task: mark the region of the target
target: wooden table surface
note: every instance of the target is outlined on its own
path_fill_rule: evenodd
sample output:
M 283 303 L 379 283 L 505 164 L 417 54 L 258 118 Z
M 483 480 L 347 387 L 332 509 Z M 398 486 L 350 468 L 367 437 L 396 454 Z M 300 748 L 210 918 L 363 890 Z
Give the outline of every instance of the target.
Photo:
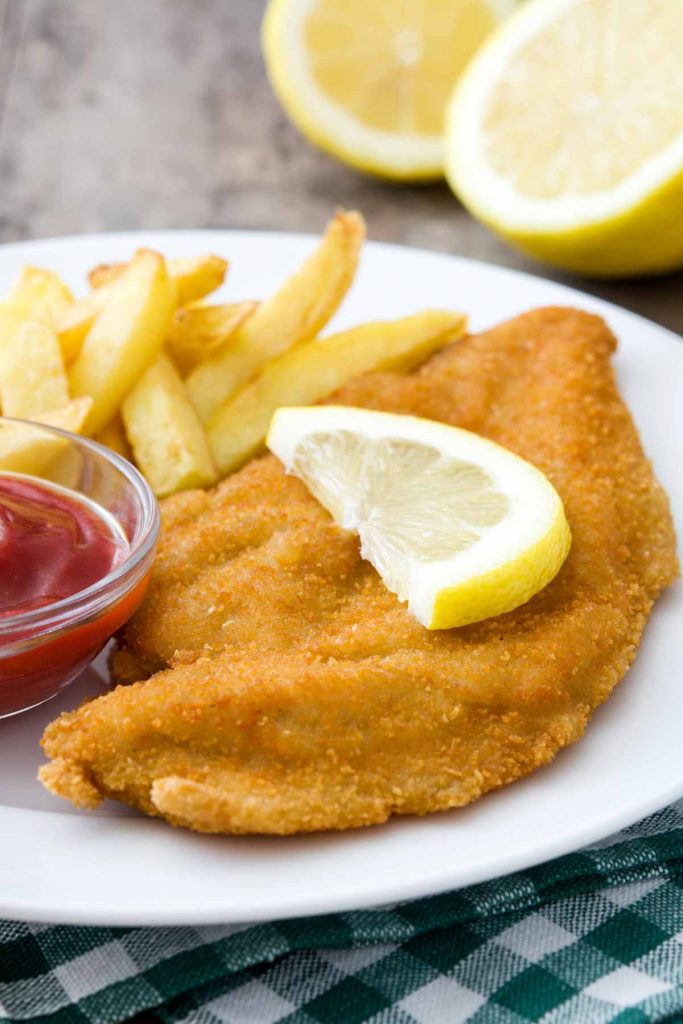
M 615 301 L 683 334 L 683 274 L 647 280 L 601 283 L 569 278 L 519 256 L 473 220 L 444 186 L 401 187 L 364 178 L 312 149 L 285 120 L 269 89 L 260 55 L 258 34 L 262 0 L 0 0 L 0 242 L 73 233 L 143 228 L 240 227 L 320 232 L 335 205 L 360 208 L 368 221 L 370 237 L 458 253 L 566 281 Z
M 511 250 L 472 219 L 444 186 L 400 187 L 362 177 L 312 149 L 285 120 L 269 89 L 260 55 L 258 35 L 262 0 L 0 0 L 0 242 L 76 233 L 143 228 L 238 227 L 320 232 L 335 205 L 355 207 L 365 213 L 371 237 L 466 255 L 571 283 L 625 306 L 683 334 L 683 274 L 646 280 L 605 283 L 578 280 L 533 263 Z

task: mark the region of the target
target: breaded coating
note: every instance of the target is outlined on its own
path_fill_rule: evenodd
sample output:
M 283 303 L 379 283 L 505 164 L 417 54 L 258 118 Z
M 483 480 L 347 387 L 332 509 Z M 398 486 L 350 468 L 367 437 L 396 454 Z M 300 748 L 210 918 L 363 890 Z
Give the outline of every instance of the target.
M 581 737 L 592 711 L 608 696 L 633 659 L 655 597 L 677 575 L 675 541 L 667 499 L 654 477 L 628 412 L 617 392 L 610 360 L 616 341 L 600 318 L 568 309 L 542 309 L 450 346 L 409 376 L 387 373 L 363 377 L 334 396 L 333 401 L 438 419 L 483 434 L 536 464 L 553 482 L 564 502 L 574 541 L 569 557 L 556 579 L 528 603 L 506 615 L 449 631 L 427 632 L 359 556 L 358 538 L 334 525 L 327 513 L 272 455 L 255 461 L 213 491 L 183 493 L 163 502 L 163 536 L 148 599 L 125 631 L 123 646 L 114 663 L 117 678 L 129 683 L 61 717 L 47 728 L 43 743 L 51 762 L 40 771 L 45 786 L 80 806 L 93 807 L 106 795 L 177 825 L 207 832 L 282 834 L 376 824 L 395 814 L 422 814 L 465 804 L 549 762 L 559 749 Z

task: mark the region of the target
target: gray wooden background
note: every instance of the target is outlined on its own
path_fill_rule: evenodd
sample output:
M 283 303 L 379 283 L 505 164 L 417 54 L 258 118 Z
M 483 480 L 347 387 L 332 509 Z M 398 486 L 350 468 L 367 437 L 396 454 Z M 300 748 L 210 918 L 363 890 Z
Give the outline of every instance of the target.
M 320 231 L 335 204 L 359 208 L 367 218 L 371 237 L 458 253 L 570 281 L 683 333 L 683 275 L 614 283 L 578 282 L 517 255 L 469 217 L 444 186 L 400 187 L 362 177 L 312 149 L 284 119 L 270 91 L 260 55 L 258 33 L 264 0 L 0 0 L 0 242 L 71 233 L 142 228 L 233 227 Z

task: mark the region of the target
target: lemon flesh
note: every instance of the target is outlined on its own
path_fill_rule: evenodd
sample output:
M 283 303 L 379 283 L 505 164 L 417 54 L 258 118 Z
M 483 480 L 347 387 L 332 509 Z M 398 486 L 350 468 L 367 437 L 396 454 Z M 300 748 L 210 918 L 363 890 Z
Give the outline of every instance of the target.
M 513 0 L 410 0 L 406 3 L 383 0 L 270 0 L 263 23 L 263 49 L 270 81 L 287 114 L 304 135 L 327 152 L 360 169 L 394 179 L 438 178 L 443 174 L 442 141 L 444 112 L 452 87 L 469 59 L 500 20 L 515 5 Z
M 650 0 L 646 3 L 620 3 L 613 0 L 530 0 L 481 49 L 456 87 L 447 115 L 447 177 L 464 203 L 486 223 L 524 251 L 562 267 L 594 276 L 617 276 L 673 269 L 683 264 L 683 235 L 678 227 L 683 211 L 683 5 L 667 0 Z
M 427 628 L 450 628 L 504 613 L 527 601 L 556 575 L 568 552 L 571 540 L 561 500 L 546 478 L 536 468 L 505 449 L 470 432 L 413 417 L 341 407 L 281 408 L 273 418 L 267 444 L 289 470 L 300 478 L 341 527 L 358 533 L 362 556 L 372 563 L 385 583 Z

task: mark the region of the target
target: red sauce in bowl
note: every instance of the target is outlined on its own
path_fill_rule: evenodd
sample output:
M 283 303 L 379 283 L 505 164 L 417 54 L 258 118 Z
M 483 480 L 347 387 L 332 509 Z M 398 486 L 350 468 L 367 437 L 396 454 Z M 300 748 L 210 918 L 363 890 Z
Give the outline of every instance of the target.
M 148 584 L 151 560 L 122 584 L 109 574 L 127 561 L 131 547 L 122 527 L 107 510 L 80 494 L 34 477 L 0 472 L 0 718 L 42 703 L 58 692 L 84 668 L 139 606 Z M 70 598 L 78 603 L 66 611 L 56 607 L 51 620 L 51 606 Z
M 50 604 L 82 591 L 107 575 L 126 555 L 129 546 L 115 523 L 102 508 L 76 494 L 29 477 L 0 474 L 0 617 L 27 611 Z

